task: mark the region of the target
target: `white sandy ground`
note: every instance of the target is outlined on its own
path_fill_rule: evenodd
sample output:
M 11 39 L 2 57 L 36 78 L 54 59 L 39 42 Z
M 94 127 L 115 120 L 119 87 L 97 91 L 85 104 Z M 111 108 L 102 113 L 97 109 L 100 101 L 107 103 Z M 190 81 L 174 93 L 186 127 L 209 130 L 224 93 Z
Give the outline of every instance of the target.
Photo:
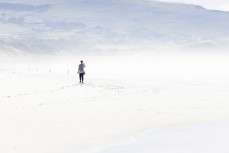
M 156 128 L 134 137 L 125 142 L 104 147 L 97 148 L 97 150 L 92 153 L 142 153 L 142 152 L 146 153 L 150 153 L 154 152 L 159 153 L 195 153 L 227 153 L 229 149 L 228 143 L 229 133 L 228 131 L 229 123 L 228 121 L 226 122 L 215 122 L 196 124 L 191 126 L 187 126 L 164 128 Z
M 193 138 L 189 142 L 188 137 L 191 136 L 201 142 L 212 139 L 204 138 L 204 131 L 211 131 L 206 135 L 213 133 L 213 138 L 216 138 L 218 143 L 228 141 L 228 124 L 222 124 L 224 136 L 221 130 L 211 130 L 211 125 L 215 126 L 220 121 L 228 123 L 229 117 L 229 75 L 224 71 L 211 76 L 209 71 L 202 73 L 194 73 L 186 74 L 172 73 L 165 75 L 155 70 L 155 74 L 144 78 L 134 76 L 128 80 L 126 76 L 120 79 L 124 71 L 117 77 L 112 77 L 104 79 L 109 74 L 104 74 L 103 78 L 93 77 L 94 72 L 90 74 L 90 65 L 88 63 L 85 84 L 78 84 L 78 78 L 75 73 L 68 75 L 65 70 L 63 73 L 52 71 L 50 73 L 48 68 L 33 68 L 24 67 L 20 69 L 12 69 L 1 68 L 0 74 L 0 153 L 81 153 L 91 151 L 101 146 L 123 142 L 128 142 L 129 138 L 152 128 L 152 132 L 145 136 L 139 138 L 138 144 L 144 143 L 141 150 L 148 147 L 144 142 L 148 138 L 151 143 L 155 145 L 155 148 L 149 147 L 144 153 L 156 151 L 157 153 L 161 153 L 166 147 L 170 153 L 170 147 L 181 147 L 180 137 L 184 135 L 184 146 L 181 150 L 188 153 L 191 146 L 195 147 Z M 197 125 L 198 129 L 194 127 L 194 134 L 192 134 L 193 129 L 188 126 L 191 124 L 199 124 L 206 121 L 215 122 L 208 125 Z M 218 146 L 213 147 L 212 153 L 229 153 L 229 148 L 218 150 Z M 109 153 L 113 150 L 121 153 L 120 147 L 116 147 L 100 152 L 103 153 Z M 197 146 L 195 153 L 203 153 Z M 171 153 L 179 153 L 179 150 L 173 149 Z M 169 144 L 170 140 L 174 140 L 173 145 Z M 219 67 L 226 63 L 221 63 L 216 66 Z M 201 137 L 198 139 L 195 135 L 199 135 L 198 131 Z M 128 148 L 134 147 L 131 144 Z

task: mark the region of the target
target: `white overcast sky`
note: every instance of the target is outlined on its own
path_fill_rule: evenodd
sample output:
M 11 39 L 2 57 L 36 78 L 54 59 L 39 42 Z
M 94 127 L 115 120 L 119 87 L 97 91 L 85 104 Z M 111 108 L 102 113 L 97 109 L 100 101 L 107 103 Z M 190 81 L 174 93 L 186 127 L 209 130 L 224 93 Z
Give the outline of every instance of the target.
M 184 3 L 195 4 L 200 5 L 208 9 L 221 10 L 225 11 L 229 11 L 229 0 L 157 0 L 159 1 L 174 2 L 179 2 Z

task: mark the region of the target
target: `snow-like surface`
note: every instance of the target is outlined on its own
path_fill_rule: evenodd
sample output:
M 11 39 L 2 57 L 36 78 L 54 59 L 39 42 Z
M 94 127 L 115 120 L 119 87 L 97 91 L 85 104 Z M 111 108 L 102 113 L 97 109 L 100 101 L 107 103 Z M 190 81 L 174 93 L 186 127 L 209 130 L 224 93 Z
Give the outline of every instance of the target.
M 163 153 L 167 152 L 174 153 L 194 153 L 192 152 L 199 153 L 207 152 L 214 153 L 227 153 L 229 150 L 228 142 L 229 134 L 228 130 L 229 126 L 228 120 L 227 122 L 217 122 L 201 124 L 196 124 L 196 125 L 180 127 L 172 128 L 166 128 L 156 129 L 149 131 L 143 135 L 141 135 L 134 137 L 128 143 L 124 144 L 117 144 L 106 148 L 100 149 L 103 151 L 94 151 L 97 153 L 143 153 L 141 152 L 148 153 L 156 152 L 159 153 Z
M 198 55 L 192 56 L 190 55 L 174 56 L 156 55 L 140 56 L 126 58 L 121 56 L 103 57 L 88 57 L 85 61 L 87 67 L 86 72 L 85 85 L 78 84 L 78 78 L 76 71 L 79 60 L 74 61 L 57 59 L 57 62 L 42 64 L 20 63 L 12 65 L 7 65 L 1 64 L 0 77 L 0 145 L 1 143 L 0 152 L 7 153 L 67 153 L 81 153 L 85 151 L 92 151 L 98 147 L 128 141 L 129 137 L 136 135 L 150 129 L 158 128 L 159 132 L 156 131 L 149 135 L 149 139 L 154 138 L 152 144 L 157 140 L 163 143 L 168 144 L 168 140 L 163 141 L 162 135 L 166 135 L 170 141 L 173 137 L 175 141 L 173 145 L 180 147 L 179 140 L 180 135 L 187 134 L 187 138 L 193 131 L 186 126 L 179 134 L 180 128 L 176 129 L 176 126 L 183 126 L 208 121 L 227 121 L 229 116 L 228 93 L 229 87 L 228 72 L 225 71 L 228 64 L 227 55 L 202 56 Z M 158 150 L 162 152 L 165 148 L 163 144 L 154 148 L 145 146 L 147 149 Z M 201 133 L 206 125 L 195 128 L 194 132 Z M 140 144 L 145 142 L 148 136 L 144 136 L 138 140 Z M 218 139 L 216 131 L 208 140 L 211 141 L 214 137 Z M 224 140 L 227 139 L 228 133 L 224 131 L 226 138 L 218 141 L 224 144 Z M 195 144 L 192 145 L 185 141 L 185 145 L 196 148 Z M 227 147 L 221 153 L 228 152 Z M 210 147 L 217 150 L 217 146 Z M 226 129 L 228 124 L 224 124 Z M 140 145 L 140 149 L 145 150 Z M 217 125 L 217 122 L 211 126 Z M 154 137 L 155 133 L 158 137 Z M 178 137 L 175 136 L 177 132 Z

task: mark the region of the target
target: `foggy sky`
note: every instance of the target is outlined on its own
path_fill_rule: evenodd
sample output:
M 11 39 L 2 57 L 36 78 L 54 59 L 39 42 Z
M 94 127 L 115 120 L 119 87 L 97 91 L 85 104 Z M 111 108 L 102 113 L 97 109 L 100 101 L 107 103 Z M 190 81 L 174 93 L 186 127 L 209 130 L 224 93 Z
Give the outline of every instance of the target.
M 159 1 L 174 2 L 184 3 L 193 4 L 200 5 L 208 9 L 219 10 L 225 11 L 229 11 L 229 1 L 227 0 L 157 0 Z

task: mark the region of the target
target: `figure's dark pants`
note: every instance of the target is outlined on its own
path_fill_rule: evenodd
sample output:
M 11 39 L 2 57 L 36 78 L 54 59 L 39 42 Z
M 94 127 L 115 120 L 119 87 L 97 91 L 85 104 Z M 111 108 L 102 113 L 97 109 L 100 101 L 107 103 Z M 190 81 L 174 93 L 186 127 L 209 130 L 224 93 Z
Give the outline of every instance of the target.
M 80 82 L 83 82 L 84 80 L 84 73 L 80 73 L 79 76 Z

